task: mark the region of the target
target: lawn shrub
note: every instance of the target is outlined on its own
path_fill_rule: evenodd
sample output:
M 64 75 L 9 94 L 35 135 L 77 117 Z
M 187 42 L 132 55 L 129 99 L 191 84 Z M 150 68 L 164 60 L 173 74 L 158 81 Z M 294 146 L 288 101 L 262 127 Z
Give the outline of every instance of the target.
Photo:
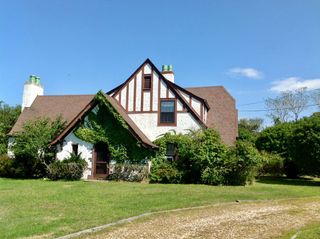
M 260 154 L 258 150 L 251 143 L 242 141 L 238 141 L 235 147 L 231 147 L 226 158 L 225 156 L 224 167 L 226 171 L 225 174 L 225 184 L 230 185 L 245 185 L 247 182 L 252 183 L 254 179 L 257 174 L 258 168 L 261 163 L 262 159 Z
M 58 180 L 62 179 L 67 180 L 80 180 L 83 175 L 84 170 L 87 168 L 87 164 L 85 160 L 81 157 L 81 154 L 77 155 L 73 153 L 71 153 L 69 157 L 61 161 L 57 160 L 51 163 L 48 167 L 48 178 L 52 180 Z
M 148 167 L 147 165 L 133 164 L 125 163 L 121 163 L 123 164 L 117 164 L 113 165 L 113 169 L 111 175 L 110 173 L 109 179 L 113 180 L 135 182 L 140 182 L 144 180 L 148 177 Z
M 260 133 L 256 141 L 256 145 L 259 150 L 263 150 L 272 153 L 277 153 L 284 159 L 283 166 L 284 173 L 291 178 L 297 178 L 299 175 L 320 176 L 320 114 L 316 113 L 309 117 L 306 117 L 297 121 L 288 123 L 281 123 L 266 129 Z
M 259 168 L 259 175 L 263 175 L 280 176 L 284 174 L 284 159 L 279 155 L 274 153 L 270 153 L 263 151 L 260 152 L 262 159 L 262 160 L 261 164 Z
M 150 183 L 179 183 L 181 182 L 182 174 L 183 173 L 179 172 L 175 165 L 169 162 L 166 159 L 159 157 L 152 160 L 152 165 L 150 175 L 149 174 Z
M 47 118 L 40 118 L 34 121 L 30 121 L 26 122 L 23 126 L 23 130 L 19 132 L 14 135 L 14 142 L 11 148 L 14 154 L 14 162 L 15 170 L 14 177 L 23 178 L 35 178 L 46 177 L 47 167 L 54 159 L 54 147 L 50 147 L 50 143 L 56 136 L 64 127 L 66 123 L 59 117 L 53 121 Z
M 5 153 L 4 155 L 0 155 L 0 177 L 12 177 L 13 173 L 14 173 L 14 168 L 13 163 L 14 163 L 13 159 L 9 158 Z
M 293 131 L 289 140 L 288 149 L 290 157 L 295 164 L 299 169 L 299 173 L 302 175 L 316 176 L 320 176 L 320 114 L 315 114 L 310 117 L 306 117 L 296 122 Z
M 261 156 L 253 144 L 241 141 L 237 143 L 236 147 L 229 148 L 223 144 L 218 133 L 212 129 L 207 129 L 202 131 L 191 132 L 187 135 L 175 134 L 167 134 L 160 138 L 156 142 L 160 149 L 160 153 L 157 158 L 153 161 L 150 178 L 150 182 L 173 183 L 200 183 L 214 185 L 244 185 L 248 181 L 252 181 L 257 172 L 258 166 L 261 160 Z M 168 143 L 176 145 L 176 156 L 172 162 L 165 159 L 165 147 Z

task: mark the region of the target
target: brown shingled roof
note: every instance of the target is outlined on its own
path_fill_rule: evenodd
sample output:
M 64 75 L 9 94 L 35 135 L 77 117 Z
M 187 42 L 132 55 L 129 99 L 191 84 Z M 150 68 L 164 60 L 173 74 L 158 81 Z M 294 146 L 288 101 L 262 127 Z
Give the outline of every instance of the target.
M 215 128 L 220 134 L 222 139 L 226 144 L 230 145 L 234 144 L 235 141 L 238 134 L 237 117 L 237 111 L 234 98 L 229 94 L 223 86 L 210 86 L 206 87 L 199 87 L 185 88 L 194 94 L 206 99 L 210 107 L 208 113 L 206 125 L 209 127 Z
M 146 147 L 153 148 L 157 148 L 157 146 L 152 143 L 130 118 L 125 111 L 113 98 L 108 95 L 104 94 L 106 98 L 111 104 L 115 110 L 119 113 L 128 125 L 130 131 L 134 136 L 137 140 L 141 141 L 144 146 Z M 81 120 L 87 113 L 89 111 L 93 108 L 94 108 L 97 103 L 94 98 L 74 117 L 74 118 L 60 134 L 56 138 L 51 144 L 52 145 L 56 144 L 57 143 L 64 138 L 67 134 L 71 132 L 72 130 Z
M 60 116 L 62 117 L 62 119 L 67 121 L 67 123 L 71 122 L 84 107 L 93 99 L 94 95 L 54 95 L 50 96 L 37 96 L 31 107 L 25 108 L 19 117 L 17 121 L 9 133 L 11 135 L 18 132 L 22 130 L 22 127 L 24 123 L 30 120 L 36 120 L 34 119 L 45 117 L 53 120 Z

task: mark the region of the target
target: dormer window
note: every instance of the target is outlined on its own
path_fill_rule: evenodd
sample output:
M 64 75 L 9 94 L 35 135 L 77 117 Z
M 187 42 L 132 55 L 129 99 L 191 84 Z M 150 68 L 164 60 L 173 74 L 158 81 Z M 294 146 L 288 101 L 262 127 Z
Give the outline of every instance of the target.
M 151 88 L 151 82 L 152 84 L 151 80 L 152 82 L 151 78 L 151 75 L 144 75 L 143 84 L 143 90 L 150 90 Z

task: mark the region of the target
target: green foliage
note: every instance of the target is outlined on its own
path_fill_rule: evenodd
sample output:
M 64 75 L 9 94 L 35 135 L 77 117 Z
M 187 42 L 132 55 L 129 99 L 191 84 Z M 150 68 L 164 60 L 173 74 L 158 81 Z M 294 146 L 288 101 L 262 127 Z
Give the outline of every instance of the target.
M 9 158 L 8 156 L 4 154 L 5 155 L 0 155 L 0 177 L 12 177 L 14 170 L 13 159 Z
M 0 155 L 7 153 L 8 139 L 8 135 L 7 135 L 13 126 L 17 119 L 20 114 L 21 108 L 22 107 L 18 106 L 12 107 L 0 101 Z
M 229 149 L 222 143 L 218 133 L 212 129 L 208 129 L 201 131 L 191 132 L 187 135 L 177 135 L 167 134 L 160 138 L 156 142 L 160 149 L 160 154 L 153 162 L 150 176 L 155 178 L 150 181 L 159 182 L 167 182 L 165 183 L 179 182 L 176 180 L 168 180 L 166 175 L 162 180 L 161 174 L 173 176 L 179 175 L 180 182 L 185 183 L 202 183 L 214 185 L 226 184 L 233 185 L 243 185 L 248 181 L 252 181 L 254 176 L 256 175 L 257 167 L 261 159 L 259 152 L 255 149 L 253 145 L 245 142 L 238 142 L 236 147 Z M 168 143 L 175 144 L 177 148 L 177 155 L 176 160 L 170 162 L 165 159 L 165 148 Z
M 292 160 L 299 168 L 300 174 L 305 175 L 316 176 L 320 176 L 320 115 L 315 114 L 314 116 L 304 118 L 296 122 L 289 141 L 288 148 L 290 156 Z
M 256 145 L 258 149 L 277 154 L 284 158 L 284 170 L 287 176 L 293 178 L 297 177 L 299 175 L 308 175 L 312 176 L 316 175 L 320 175 L 320 114 L 315 114 L 313 115 L 294 122 L 288 123 L 281 123 L 272 127 L 270 127 L 261 132 L 256 141 Z
M 264 175 L 279 176 L 283 175 L 284 171 L 284 160 L 280 155 L 272 153 L 269 153 L 265 151 L 261 151 L 263 152 L 260 152 L 262 159 L 261 166 L 260 164 L 259 171 L 259 175 Z
M 119 181 L 140 182 L 144 180 L 148 177 L 148 169 L 146 165 L 124 163 L 122 164 L 117 164 L 113 165 L 113 169 L 111 174 L 109 175 L 109 179 Z
M 81 154 L 76 155 L 73 153 L 71 153 L 70 156 L 62 161 L 58 161 L 58 160 L 52 162 L 48 167 L 48 178 L 52 180 L 61 180 L 59 179 L 68 180 L 80 180 L 83 175 L 84 170 L 87 168 L 87 164 L 85 160 L 81 157 Z
M 238 123 L 238 139 L 251 142 L 255 142 L 255 140 L 262 126 L 263 121 L 264 120 L 259 118 L 255 118 L 253 119 L 240 119 Z
M 257 173 L 258 168 L 262 160 L 258 150 L 254 146 L 253 144 L 246 142 L 238 141 L 235 147 L 229 150 L 228 155 L 225 159 L 224 164 L 224 168 L 226 172 L 225 175 L 225 183 L 229 185 L 245 185 L 247 182 L 252 183 Z
M 108 145 L 112 159 L 118 163 L 122 163 L 128 161 L 132 163 L 140 163 L 147 157 L 153 154 L 152 152 L 141 145 L 129 130 L 129 127 L 118 112 L 113 107 L 105 97 L 103 93 L 101 91 L 95 96 L 98 103 L 95 109 L 90 112 L 82 123 L 74 132 L 76 136 L 82 140 L 95 144 L 101 142 L 105 143 Z
M 152 165 L 150 175 L 149 174 L 150 183 L 180 183 L 182 175 L 174 165 L 166 161 L 166 159 L 161 159 L 160 157 L 152 160 Z
M 15 156 L 14 163 L 16 169 L 15 173 L 15 177 L 21 177 L 25 178 L 36 177 L 42 177 L 46 175 L 46 168 L 49 164 L 54 158 L 54 148 L 49 146 L 50 143 L 65 126 L 65 123 L 60 117 L 53 121 L 45 118 L 41 118 L 34 121 L 30 121 L 24 124 L 22 131 L 14 135 L 14 143 L 12 147 Z

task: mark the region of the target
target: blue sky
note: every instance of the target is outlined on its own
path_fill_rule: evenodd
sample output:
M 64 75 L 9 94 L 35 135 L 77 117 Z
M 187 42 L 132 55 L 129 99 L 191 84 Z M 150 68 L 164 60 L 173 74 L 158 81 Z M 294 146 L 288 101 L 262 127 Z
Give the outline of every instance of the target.
M 172 64 L 175 72 L 176 83 L 182 86 L 196 86 L 223 85 L 236 98 L 240 117 L 264 117 L 265 112 L 246 112 L 246 110 L 264 109 L 263 99 L 277 95 L 278 91 L 299 86 L 320 87 L 320 0 L 239 0 L 163 1 L 77 0 L 6 0 L 0 0 L 0 99 L 11 105 L 21 104 L 23 84 L 31 73 L 41 77 L 41 82 L 45 88 L 45 94 L 80 94 L 95 93 L 100 89 L 107 91 L 121 83 L 148 57 L 160 68 L 162 64 Z M 257 102 L 261 103 L 245 105 Z

